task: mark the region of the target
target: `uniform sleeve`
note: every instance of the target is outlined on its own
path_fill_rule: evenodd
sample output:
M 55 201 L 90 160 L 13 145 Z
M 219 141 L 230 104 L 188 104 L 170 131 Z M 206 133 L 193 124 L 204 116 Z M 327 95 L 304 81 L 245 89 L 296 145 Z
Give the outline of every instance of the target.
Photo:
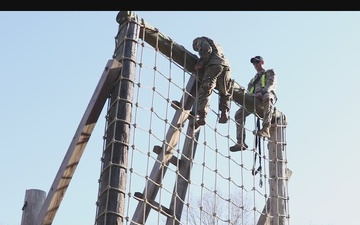
M 251 79 L 248 84 L 247 86 L 247 90 L 250 91 L 250 89 L 251 89 L 253 85 L 252 80 L 254 79 Z
M 205 40 L 200 40 L 198 44 L 199 54 L 200 57 L 197 63 L 199 65 L 204 66 L 208 63 L 213 50 L 210 44 Z
M 266 84 L 264 88 L 263 87 L 263 92 L 266 93 L 273 91 L 275 94 L 277 82 L 276 77 L 276 75 L 273 69 L 271 69 L 266 71 Z

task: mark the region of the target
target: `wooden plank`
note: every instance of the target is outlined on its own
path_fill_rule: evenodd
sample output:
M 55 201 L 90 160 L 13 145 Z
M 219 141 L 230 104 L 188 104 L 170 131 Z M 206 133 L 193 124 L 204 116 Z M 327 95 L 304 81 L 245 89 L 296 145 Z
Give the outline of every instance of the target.
M 147 202 L 148 200 L 150 207 L 159 212 L 168 217 L 168 216 L 172 214 L 170 210 L 167 208 L 163 206 L 157 202 L 153 200 L 146 199 Z M 143 194 L 139 192 L 135 192 L 134 196 L 136 197 L 135 199 L 143 201 L 145 201 L 145 199 Z
M 159 155 L 160 154 L 162 154 L 162 147 L 157 145 L 155 147 L 154 145 L 153 152 Z M 174 165 L 174 166 L 178 166 L 177 165 L 178 158 L 176 156 L 172 156 L 170 160 L 170 163 Z
M 86 146 L 88 142 L 105 103 L 114 84 L 120 73 L 121 65 L 117 60 L 109 60 L 107 63 L 102 75 L 88 105 L 72 140 L 51 187 L 37 219 L 37 225 L 51 225 L 67 189 Z

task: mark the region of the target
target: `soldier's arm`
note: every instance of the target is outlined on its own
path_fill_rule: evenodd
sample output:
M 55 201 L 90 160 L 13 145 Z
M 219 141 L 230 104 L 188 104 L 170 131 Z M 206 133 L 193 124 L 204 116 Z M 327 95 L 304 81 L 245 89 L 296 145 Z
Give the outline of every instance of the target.
M 253 86 L 251 81 L 250 81 L 247 86 L 247 91 L 251 91 L 250 90 L 252 87 Z
M 267 93 L 273 91 L 275 92 L 276 90 L 276 84 L 277 86 L 276 78 L 276 74 L 273 69 L 270 69 L 266 71 L 266 84 L 262 91 L 263 93 Z
M 197 64 L 201 66 L 205 66 L 208 62 L 212 53 L 212 48 L 208 42 L 206 41 L 202 41 L 199 45 L 199 55 L 200 57 L 197 63 Z

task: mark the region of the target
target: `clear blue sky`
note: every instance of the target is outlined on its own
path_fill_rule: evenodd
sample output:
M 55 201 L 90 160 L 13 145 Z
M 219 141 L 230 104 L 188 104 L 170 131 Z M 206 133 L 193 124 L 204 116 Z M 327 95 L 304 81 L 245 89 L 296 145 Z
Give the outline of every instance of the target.
M 239 83 L 245 86 L 255 72 L 248 59 L 258 54 L 265 58 L 265 68 L 273 68 L 278 76 L 278 97 L 277 108 L 286 114 L 289 121 L 287 129 L 287 150 L 288 166 L 293 172 L 289 185 L 290 225 L 335 225 L 352 224 L 358 212 L 360 182 L 356 174 L 360 154 L 357 146 L 360 108 L 356 96 L 360 80 L 356 66 L 360 48 L 360 33 L 358 29 L 360 21 L 360 12 L 177 12 L 167 12 L 135 11 L 138 15 L 179 44 L 192 51 L 191 44 L 196 36 L 208 36 L 221 44 L 232 66 L 232 77 Z M 1 151 L 0 168 L 2 179 L 0 193 L 0 225 L 17 225 L 21 223 L 22 207 L 26 189 L 40 189 L 48 192 L 51 185 L 101 75 L 107 60 L 112 58 L 118 26 L 116 19 L 117 11 L 101 12 L 4 12 L 0 13 L 0 61 L 0 95 L 2 106 L 0 114 L 0 147 Z M 52 225 L 94 224 L 102 143 L 105 116 L 101 116 L 93 133 Z

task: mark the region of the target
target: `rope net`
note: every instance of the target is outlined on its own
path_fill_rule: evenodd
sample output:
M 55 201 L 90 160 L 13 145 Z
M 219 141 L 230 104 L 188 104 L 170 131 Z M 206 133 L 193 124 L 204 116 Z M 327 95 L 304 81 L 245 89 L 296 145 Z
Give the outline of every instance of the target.
M 210 110 L 207 116 L 205 125 L 195 129 L 193 124 L 196 107 L 198 79 L 193 69 L 197 56 L 191 53 L 132 13 L 120 13 L 118 19 L 119 31 L 116 37 L 116 46 L 114 58 L 124 64 L 108 100 L 103 152 L 97 206 L 96 225 L 129 224 L 175 224 L 206 225 L 225 224 L 241 225 L 266 224 L 260 220 L 268 221 L 275 217 L 273 224 L 287 224 L 288 214 L 288 204 L 287 185 L 271 184 L 272 181 L 285 180 L 287 184 L 288 176 L 271 176 L 269 169 L 272 163 L 282 163 L 286 169 L 287 162 L 285 154 L 275 160 L 270 159 L 268 149 L 272 143 L 274 149 L 286 153 L 285 125 L 273 124 L 276 130 L 275 141 L 264 140 L 260 143 L 262 151 L 260 156 L 256 144 L 256 139 L 252 132 L 255 128 L 257 118 L 254 114 L 248 117 L 245 129 L 249 150 L 231 153 L 228 148 L 236 143 L 236 123 L 232 117 L 226 124 L 218 124 L 218 96 L 216 91 L 211 95 Z M 271 195 L 278 200 L 285 209 L 273 211 L 268 207 Z M 230 112 L 231 118 L 239 107 L 233 103 Z M 271 194 L 271 189 L 276 189 L 275 194 Z

